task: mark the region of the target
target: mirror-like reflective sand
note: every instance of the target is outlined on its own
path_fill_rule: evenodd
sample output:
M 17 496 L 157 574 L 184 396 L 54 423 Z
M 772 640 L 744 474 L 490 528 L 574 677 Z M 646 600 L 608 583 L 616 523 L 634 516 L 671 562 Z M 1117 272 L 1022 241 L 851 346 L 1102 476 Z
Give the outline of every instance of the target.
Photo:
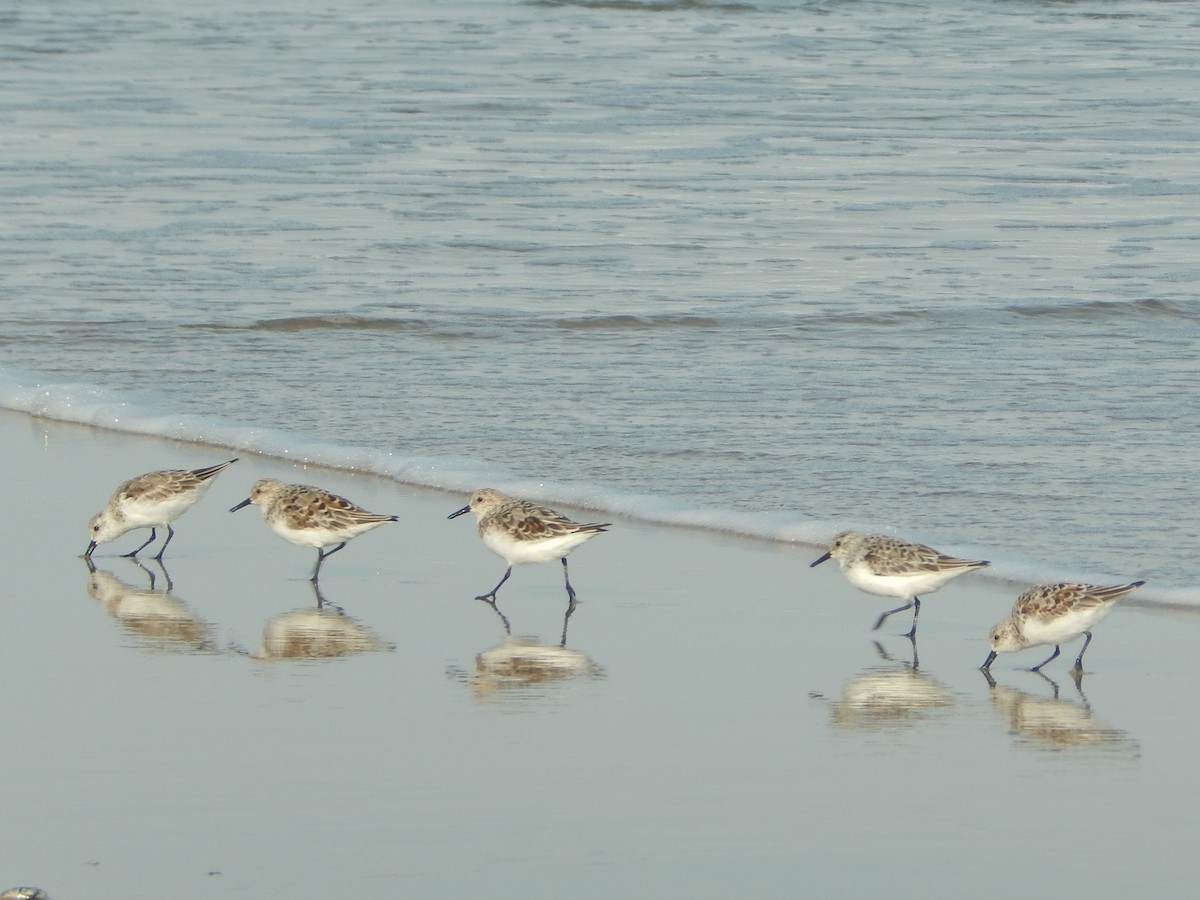
M 445 519 L 464 499 L 349 475 L 245 457 L 178 526 L 187 533 L 164 567 L 120 558 L 123 543 L 98 549 L 92 571 L 79 557 L 87 518 L 113 484 L 129 473 L 220 458 L 212 449 L 122 436 L 2 414 L 8 525 L 1 548 L 6 764 L 1 770 L 3 878 L 61 897 L 572 896 L 967 896 L 1178 894 L 1190 888 L 1195 812 L 1200 715 L 1194 712 L 1196 617 L 1122 606 L 1098 628 L 1079 689 L 1066 674 L 1074 648 L 1041 677 L 1018 668 L 1039 662 L 1040 649 L 1001 658 L 984 678 L 985 632 L 1022 587 L 965 578 L 926 601 L 916 646 L 892 629 L 866 630 L 880 604 L 846 584 L 836 570 L 808 569 L 813 550 L 619 522 L 570 561 L 579 601 L 563 639 L 565 591 L 556 565 L 517 567 L 496 611 L 472 596 L 495 576 L 496 560 L 469 530 Z M 319 597 L 305 578 L 309 555 L 226 510 L 261 476 L 315 482 L 401 516 L 394 529 L 365 535 L 323 570 Z

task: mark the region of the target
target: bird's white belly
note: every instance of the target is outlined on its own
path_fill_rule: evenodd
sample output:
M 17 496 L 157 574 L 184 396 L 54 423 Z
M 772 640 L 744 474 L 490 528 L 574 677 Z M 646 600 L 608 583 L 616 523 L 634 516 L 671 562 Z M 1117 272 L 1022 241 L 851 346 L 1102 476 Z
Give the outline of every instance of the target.
M 291 527 L 285 522 L 280 520 L 268 522 L 270 526 L 276 534 L 295 545 L 322 549 L 344 542 L 361 531 L 352 532 L 348 529 L 336 531 L 322 527 L 297 529 Z
M 121 510 L 125 525 L 131 530 L 135 528 L 165 525 L 175 520 L 198 501 L 200 495 L 196 490 L 165 500 L 150 502 L 126 501 Z
M 535 540 L 520 540 L 512 538 L 507 532 L 490 528 L 481 535 L 484 544 L 510 565 L 544 562 L 563 558 L 591 536 L 595 532 L 578 532 Z
M 1021 630 L 1024 637 L 1030 645 L 1043 644 L 1058 644 L 1070 640 L 1091 629 L 1111 611 L 1111 605 L 1096 607 L 1081 611 L 1074 611 L 1066 615 L 1051 619 L 1040 619 L 1028 618 L 1024 620 Z
M 868 593 L 907 599 L 937 590 L 949 580 L 964 570 L 925 572 L 901 575 L 878 575 L 865 565 L 855 565 L 844 570 L 845 577 L 851 584 Z

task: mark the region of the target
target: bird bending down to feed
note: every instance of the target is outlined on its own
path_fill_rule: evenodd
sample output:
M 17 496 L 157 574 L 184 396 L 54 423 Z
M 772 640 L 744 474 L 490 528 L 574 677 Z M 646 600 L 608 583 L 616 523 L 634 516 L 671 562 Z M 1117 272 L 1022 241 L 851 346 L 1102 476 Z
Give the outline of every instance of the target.
M 1141 580 L 1126 584 L 1107 586 L 1059 582 L 1032 587 L 1017 598 L 1009 616 L 994 625 L 989 634 L 990 652 L 981 668 L 986 673 L 999 653 L 1014 652 L 1037 645 L 1054 645 L 1053 654 L 1030 670 L 1036 672 L 1060 654 L 1060 644 L 1085 634 L 1085 640 L 1071 672 L 1082 673 L 1082 659 L 1092 639 L 1091 629 L 1109 613 L 1118 600 L 1145 583 Z
M 154 558 L 160 561 L 174 535 L 171 523 L 193 506 L 205 493 L 216 475 L 237 460 L 236 458 L 212 466 L 190 470 L 166 470 L 150 472 L 130 479 L 118 486 L 103 510 L 89 521 L 90 542 L 84 554 L 89 561 L 97 545 L 112 541 L 130 531 L 146 527 L 151 527 L 151 535 L 141 546 L 122 556 L 134 558 L 155 540 L 157 526 L 165 526 L 169 534 Z

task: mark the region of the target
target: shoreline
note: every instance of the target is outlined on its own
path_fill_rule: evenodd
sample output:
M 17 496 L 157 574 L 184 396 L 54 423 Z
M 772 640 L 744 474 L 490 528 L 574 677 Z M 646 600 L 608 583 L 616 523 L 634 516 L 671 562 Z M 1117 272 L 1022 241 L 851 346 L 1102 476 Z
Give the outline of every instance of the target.
M 316 483 L 372 509 L 384 510 L 400 507 L 413 500 L 437 511 L 417 528 L 443 527 L 441 508 L 454 511 L 467 495 L 440 488 L 403 482 L 387 475 L 329 464 L 280 458 L 242 448 L 240 461 L 216 478 L 221 487 L 209 491 L 243 499 L 249 485 L 262 476 Z M 813 570 L 809 564 L 825 549 L 824 545 L 773 539 L 693 525 L 652 522 L 612 512 L 620 533 L 635 528 L 642 540 L 657 535 L 683 547 L 695 540 L 737 556 L 744 554 L 786 561 L 798 585 L 817 583 L 867 622 L 898 601 L 861 592 L 846 581 L 835 560 Z M 5 410 L 0 411 L 0 436 L 23 424 L 46 442 L 67 440 L 118 446 L 132 444 L 146 461 L 140 471 L 207 464 L 203 454 L 214 449 L 238 453 L 239 447 L 115 430 Z M 179 531 L 186 542 L 197 518 L 218 523 L 205 538 L 208 546 L 225 545 L 236 534 L 243 555 L 288 559 L 283 575 L 290 582 L 301 581 L 307 588 L 311 551 L 284 542 L 268 530 L 256 506 L 228 517 L 222 502 L 207 496 L 182 519 Z M 1017 595 L 1032 584 L 981 569 L 956 580 L 924 600 L 923 609 L 937 611 L 950 595 L 963 594 L 989 597 L 994 620 L 1004 617 Z M 484 548 L 476 536 L 473 518 L 449 523 L 439 538 L 452 543 L 424 550 L 441 570 L 448 564 L 447 552 L 470 554 L 473 569 L 484 572 L 481 583 L 492 584 L 505 567 L 502 561 Z M 72 519 L 77 521 L 82 548 L 86 520 L 103 505 L 115 484 L 139 472 L 109 456 L 111 485 L 88 475 L 90 498 L 73 504 Z M 380 547 L 394 527 L 411 530 L 401 541 L 411 543 L 413 523 L 402 516 L 398 527 L 390 523 L 351 543 L 329 563 L 333 571 L 372 551 L 365 548 L 378 541 L 372 558 L 382 574 L 393 567 L 380 558 Z M 1186 617 L 1200 614 L 1200 607 L 1159 600 L 1143 588 L 1120 602 L 1120 608 Z M 121 556 L 146 538 L 145 528 L 98 547 L 92 562 L 119 566 L 129 562 L 143 569 L 148 557 L 128 561 Z M 513 579 L 519 582 L 524 572 L 537 573 L 538 590 L 552 594 L 556 576 L 547 576 L 548 566 L 514 566 Z M 176 538 L 166 561 L 191 554 Z M 562 511 L 575 518 L 590 508 L 563 504 Z M 981 638 L 993 621 L 980 616 L 976 627 Z M 434 575 L 408 572 L 407 577 L 419 583 L 428 582 Z M 160 532 L 151 554 L 164 539 Z M 239 484 L 230 495 L 230 482 Z M 907 621 L 908 612 L 895 617 Z
M 460 487 L 405 476 L 402 471 L 392 472 L 380 462 L 391 454 L 381 449 L 328 444 L 281 431 L 264 432 L 276 449 L 263 449 L 219 434 L 255 430 L 240 426 L 192 426 L 180 425 L 175 435 L 136 427 L 124 428 L 5 406 L 0 413 L 69 428 L 79 428 L 124 437 L 194 446 L 200 451 L 219 450 L 253 457 L 267 463 L 279 463 L 341 474 L 373 477 L 402 488 L 450 495 L 465 494 L 486 484 L 539 503 L 614 517 L 644 525 L 783 547 L 803 548 L 817 555 L 825 550 L 827 538 L 840 531 L 856 527 L 852 524 L 832 522 L 815 527 L 813 519 L 799 521 L 791 514 L 674 507 L 672 498 L 655 499 L 663 508 L 657 512 L 632 509 L 646 497 L 630 495 L 625 504 L 609 502 L 599 498 L 618 496 L 598 488 L 572 489 L 566 486 L 541 484 L 520 478 L 468 480 L 455 477 Z M 1035 584 L 1064 580 L 1107 585 L 1143 577 L 1147 582 L 1134 605 L 1200 610 L 1200 588 L 1158 584 L 1144 573 L 1079 575 L 1040 560 L 993 560 L 992 565 L 975 576 L 1017 593 Z M 925 540 L 920 535 L 883 532 L 935 546 L 939 551 L 967 558 L 994 558 L 985 548 Z M 219 435 L 208 439 L 198 435 L 204 428 Z

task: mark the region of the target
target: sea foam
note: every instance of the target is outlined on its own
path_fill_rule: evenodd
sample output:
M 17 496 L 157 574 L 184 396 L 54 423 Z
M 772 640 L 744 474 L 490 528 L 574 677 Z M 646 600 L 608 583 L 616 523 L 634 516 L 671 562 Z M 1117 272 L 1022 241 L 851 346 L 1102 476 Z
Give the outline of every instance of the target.
M 0 373 L 0 407 L 38 417 L 119 432 L 190 442 L 337 470 L 368 474 L 415 486 L 463 494 L 485 485 L 542 503 L 568 506 L 653 524 L 733 535 L 748 539 L 807 547 L 817 552 L 840 530 L 889 531 L 876 523 L 810 518 L 792 511 L 746 511 L 698 507 L 671 497 L 614 490 L 601 485 L 574 484 L 530 479 L 499 467 L 463 457 L 403 455 L 381 448 L 323 441 L 285 430 L 156 411 L 152 401 L 117 398 L 99 385 L 53 382 L 9 371 Z M 1109 573 L 1065 570 L 1042 560 L 997 556 L 995 549 L 956 545 L 944 535 L 904 534 L 906 538 L 926 542 L 947 553 L 970 558 L 989 558 L 993 564 L 977 576 L 1013 586 L 1015 592 L 1038 582 L 1073 580 L 1094 583 L 1115 583 L 1131 577 Z M 1200 611 L 1200 589 L 1167 587 L 1156 590 L 1152 584 L 1138 594 L 1138 602 Z

